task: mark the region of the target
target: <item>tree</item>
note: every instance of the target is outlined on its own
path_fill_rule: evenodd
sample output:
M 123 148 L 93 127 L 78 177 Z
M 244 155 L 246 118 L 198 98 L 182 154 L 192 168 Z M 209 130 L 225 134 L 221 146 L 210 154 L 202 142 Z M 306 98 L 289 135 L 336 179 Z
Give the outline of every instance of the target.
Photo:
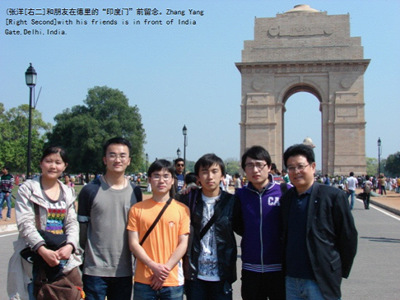
M 376 175 L 378 171 L 378 160 L 375 158 L 371 158 L 367 157 L 366 160 L 366 170 L 368 175 Z
M 240 163 L 237 159 L 231 158 L 229 158 L 225 160 L 226 172 L 227 173 L 231 175 L 233 175 L 236 173 L 240 173 Z
M 384 170 L 386 175 L 392 177 L 396 177 L 400 176 L 400 152 L 397 152 L 397 153 L 389 155 L 387 159 L 386 158 L 385 166 Z
M 83 105 L 74 106 L 70 109 L 66 109 L 62 113 L 55 116 L 56 125 L 48 136 L 48 144 L 62 146 L 66 149 L 70 159 L 69 171 L 75 173 L 98 174 L 103 172 L 104 168 L 102 161 L 103 153 L 102 145 L 110 138 L 118 136 L 126 138 L 132 143 L 131 165 L 127 171 L 139 170 L 143 163 L 143 145 L 145 141 L 145 133 L 142 124 L 139 109 L 135 106 L 129 106 L 129 102 L 127 98 L 121 91 L 104 86 L 100 87 L 97 86 L 89 90 Z
M 4 106 L 1 102 L 0 105 L 0 164 L 9 166 L 12 172 L 21 173 L 26 172 L 27 167 L 27 155 L 29 111 L 29 104 L 23 104 L 16 108 L 12 108 L 8 111 L 5 111 Z M 45 140 L 45 134 L 51 130 L 51 124 L 43 121 L 40 112 L 32 108 L 32 123 L 31 146 L 31 151 L 32 171 L 35 172 L 39 171 L 39 163 Z

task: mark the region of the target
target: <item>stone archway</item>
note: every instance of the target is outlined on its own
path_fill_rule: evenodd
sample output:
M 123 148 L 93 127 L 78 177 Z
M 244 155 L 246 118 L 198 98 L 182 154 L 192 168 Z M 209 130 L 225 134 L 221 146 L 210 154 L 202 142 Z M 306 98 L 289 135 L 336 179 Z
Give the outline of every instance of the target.
M 251 145 L 262 145 L 270 152 L 272 160 L 277 164 L 278 168 L 282 168 L 284 121 L 283 116 L 286 100 L 295 93 L 305 91 L 315 95 L 320 102 L 322 134 L 322 172 L 332 175 L 347 175 L 351 170 L 358 174 L 366 174 L 365 149 L 364 88 L 363 75 L 370 61 L 363 58 L 363 50 L 360 37 L 350 37 L 349 15 L 329 15 L 311 8 L 307 5 L 300 5 L 282 14 L 277 14 L 275 18 L 256 18 L 254 40 L 244 42 L 244 48 L 242 52 L 242 62 L 236 64 L 242 77 L 241 123 L 241 155 Z M 299 132 L 299 143 L 304 139 L 304 133 Z

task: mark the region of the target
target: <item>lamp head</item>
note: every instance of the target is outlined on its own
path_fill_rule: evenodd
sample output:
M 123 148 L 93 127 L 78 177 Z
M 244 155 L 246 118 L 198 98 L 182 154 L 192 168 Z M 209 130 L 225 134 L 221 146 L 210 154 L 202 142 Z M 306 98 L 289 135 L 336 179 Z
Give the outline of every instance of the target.
M 186 136 L 187 134 L 187 128 L 185 124 L 182 130 L 183 135 Z
M 25 78 L 27 86 L 32 87 L 34 87 L 36 84 L 37 74 L 33 66 L 32 67 L 32 63 L 30 63 L 30 65 L 25 73 Z

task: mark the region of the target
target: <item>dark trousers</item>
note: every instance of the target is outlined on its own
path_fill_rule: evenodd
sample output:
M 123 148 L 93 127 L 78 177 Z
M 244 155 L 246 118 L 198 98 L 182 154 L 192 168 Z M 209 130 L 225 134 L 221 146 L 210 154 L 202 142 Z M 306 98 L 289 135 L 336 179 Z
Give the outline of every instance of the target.
M 243 300 L 285 300 L 285 280 L 284 275 L 282 271 L 276 272 L 270 272 L 260 273 L 244 270 L 242 270 L 242 282 L 241 293 Z
M 370 197 L 370 193 L 365 193 L 365 196 L 363 200 L 365 209 L 369 209 Z
M 189 280 L 185 282 L 186 296 L 188 300 L 232 300 L 232 292 L 231 285 L 227 288 L 222 281 L 213 282 L 211 281 L 206 281 L 198 279 L 193 281 L 189 281 Z
M 84 292 L 86 293 L 86 300 L 103 300 L 107 297 L 108 300 L 131 300 L 133 282 L 132 281 L 132 276 L 126 277 L 101 277 L 95 276 L 83 275 Z

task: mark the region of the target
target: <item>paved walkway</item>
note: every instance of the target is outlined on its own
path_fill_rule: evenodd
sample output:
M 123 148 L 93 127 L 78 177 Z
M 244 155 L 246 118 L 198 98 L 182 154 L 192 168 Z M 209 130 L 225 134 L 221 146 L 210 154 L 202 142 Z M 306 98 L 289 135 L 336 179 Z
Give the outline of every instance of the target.
M 400 194 L 393 191 L 388 191 L 387 194 L 382 196 L 378 194 L 374 194 L 377 196 L 371 196 L 371 198 L 370 202 L 373 204 L 391 212 L 397 215 L 400 215 Z M 361 190 L 358 191 L 361 192 Z
M 371 197 L 371 204 L 373 204 L 400 216 L 400 194 L 396 193 L 393 191 L 388 191 L 387 194 L 382 196 L 374 193 Z M 0 222 L 0 233 L 4 232 L 13 231 L 17 230 L 15 219 L 15 212 L 12 208 L 11 216 L 10 220 L 5 220 L 7 208 L 2 210 L 3 218 Z M 363 191 L 359 188 L 356 193 L 360 193 Z M 149 198 L 149 195 L 144 195 L 144 199 Z

